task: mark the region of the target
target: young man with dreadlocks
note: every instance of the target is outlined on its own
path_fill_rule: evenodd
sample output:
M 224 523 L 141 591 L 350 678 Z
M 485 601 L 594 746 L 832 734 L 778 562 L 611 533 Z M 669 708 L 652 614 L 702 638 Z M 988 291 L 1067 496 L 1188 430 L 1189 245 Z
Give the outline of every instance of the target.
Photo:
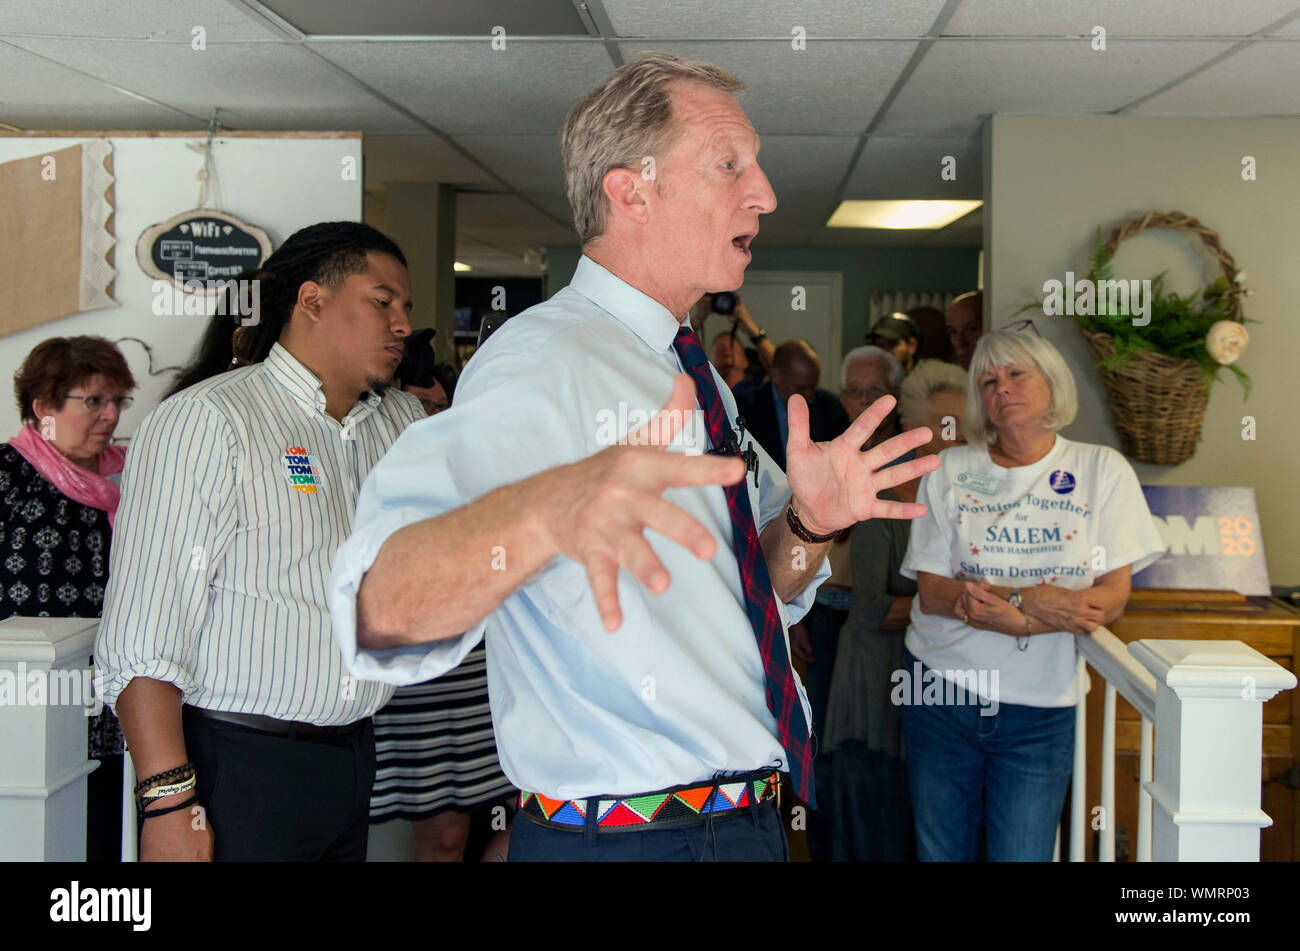
M 233 353 L 239 368 L 202 380 L 163 401 L 140 425 L 127 460 L 96 657 L 105 674 L 104 696 L 120 718 L 137 774 L 142 820 L 140 851 L 143 860 L 365 860 L 375 750 L 371 715 L 390 698 L 393 688 L 349 677 L 333 638 L 326 596 L 332 555 L 350 532 L 357 494 L 368 472 L 408 424 L 425 416 L 416 398 L 389 387 L 409 333 L 410 285 L 405 259 L 396 243 L 364 224 L 332 221 L 294 233 L 258 272 L 261 307 L 256 321 L 234 333 Z

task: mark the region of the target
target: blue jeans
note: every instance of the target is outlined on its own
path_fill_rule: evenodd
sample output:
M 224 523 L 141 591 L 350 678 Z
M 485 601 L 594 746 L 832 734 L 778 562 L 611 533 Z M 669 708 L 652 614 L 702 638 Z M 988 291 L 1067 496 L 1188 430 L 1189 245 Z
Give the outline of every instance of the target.
M 901 714 L 919 857 L 923 861 L 978 861 L 980 825 L 984 825 L 988 861 L 1051 861 L 1073 763 L 1075 707 L 1044 708 L 1002 702 L 993 716 L 980 716 L 992 707 L 940 704 L 903 706 Z M 904 669 L 911 670 L 918 658 L 904 650 Z

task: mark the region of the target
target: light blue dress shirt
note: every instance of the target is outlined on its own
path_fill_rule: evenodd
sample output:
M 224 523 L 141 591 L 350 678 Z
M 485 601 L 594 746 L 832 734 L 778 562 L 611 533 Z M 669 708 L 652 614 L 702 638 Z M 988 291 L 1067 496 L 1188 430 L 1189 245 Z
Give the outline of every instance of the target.
M 681 364 L 672 345 L 680 323 L 665 307 L 583 256 L 569 286 L 508 322 L 472 358 L 459 382 L 452 409 L 410 426 L 363 484 L 351 538 L 341 546 L 334 564 L 330 597 L 335 636 L 350 669 L 359 677 L 399 684 L 419 682 L 449 671 L 486 635 L 491 705 L 502 767 L 512 783 L 557 800 L 638 793 L 710 779 L 718 771 L 746 771 L 786 761 L 767 705 L 762 662 L 744 604 L 724 489 L 718 486 L 670 489 L 664 494 L 713 533 L 719 546 L 708 562 L 651 530 L 646 538 L 671 575 L 670 590 L 656 597 L 624 570 L 617 584 L 624 622 L 614 634 L 604 631 L 582 564 L 558 555 L 482 622 L 460 637 L 409 648 L 359 651 L 355 639 L 355 595 L 361 579 L 389 535 L 409 524 L 463 506 L 495 488 L 589 456 L 616 442 L 667 401 Z M 758 528 L 782 514 L 790 493 L 784 475 L 758 445 L 747 438 L 760 458 L 759 487 L 745 477 Z M 803 617 L 830 568 L 825 559 L 812 583 L 792 603 L 780 605 L 786 627 Z M 497 548 L 427 552 L 429 558 L 475 559 L 485 571 L 510 552 Z M 708 447 L 701 412 L 667 450 L 697 453 Z M 730 420 L 736 417 L 735 400 L 714 371 Z

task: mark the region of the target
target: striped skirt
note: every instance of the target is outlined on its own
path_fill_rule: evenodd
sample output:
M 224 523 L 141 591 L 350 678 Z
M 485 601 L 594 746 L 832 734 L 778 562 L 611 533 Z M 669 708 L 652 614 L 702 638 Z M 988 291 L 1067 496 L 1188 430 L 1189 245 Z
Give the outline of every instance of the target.
M 497 755 L 488 698 L 485 651 L 481 643 L 453 670 L 434 680 L 397 689 L 391 701 L 374 716 L 377 761 L 376 778 L 370 801 L 371 822 L 382 822 L 398 818 L 414 821 L 425 819 L 449 809 L 466 811 L 497 802 L 516 792 L 501 770 Z

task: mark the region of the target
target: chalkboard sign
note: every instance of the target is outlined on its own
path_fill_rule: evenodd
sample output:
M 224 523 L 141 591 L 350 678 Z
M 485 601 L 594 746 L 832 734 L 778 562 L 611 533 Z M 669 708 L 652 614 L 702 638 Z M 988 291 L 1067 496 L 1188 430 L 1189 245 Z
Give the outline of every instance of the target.
M 1166 554 L 1132 578 L 1134 588 L 1154 588 L 1231 590 L 1247 596 L 1268 596 L 1270 592 L 1254 489 L 1246 487 L 1198 487 L 1158 485 L 1141 487 L 1166 547 Z
M 219 289 L 219 282 L 234 280 L 242 271 L 259 266 L 272 251 L 271 241 L 265 231 L 226 213 L 209 209 L 194 209 L 144 230 L 137 244 L 137 260 L 144 271 L 155 279 L 173 281 L 178 288 L 213 292 Z

